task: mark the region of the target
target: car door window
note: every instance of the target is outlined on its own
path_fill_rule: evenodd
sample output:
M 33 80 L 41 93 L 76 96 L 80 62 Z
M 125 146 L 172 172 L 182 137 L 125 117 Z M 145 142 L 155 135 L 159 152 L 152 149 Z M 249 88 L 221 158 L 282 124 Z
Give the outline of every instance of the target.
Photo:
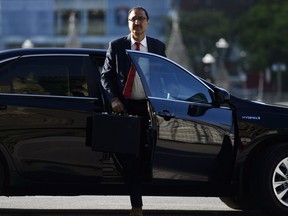
M 149 89 L 149 92 L 146 92 L 149 96 L 172 100 L 177 100 L 193 102 L 204 103 L 211 103 L 212 99 L 210 95 L 209 88 L 201 81 L 185 70 L 179 66 L 168 60 L 155 55 L 148 55 L 144 53 L 132 53 L 132 59 L 134 59 L 137 64 L 139 68 L 136 70 L 141 70 L 144 76 L 147 85 L 146 90 Z
M 28 94 L 50 95 L 69 96 L 78 96 L 83 97 L 88 96 L 88 92 L 87 79 L 85 73 L 85 66 L 87 69 L 87 61 L 85 61 L 84 56 L 30 56 L 28 57 L 23 57 L 10 63 L 12 64 L 6 64 L 4 67 L 0 68 L 0 92 L 3 93 Z

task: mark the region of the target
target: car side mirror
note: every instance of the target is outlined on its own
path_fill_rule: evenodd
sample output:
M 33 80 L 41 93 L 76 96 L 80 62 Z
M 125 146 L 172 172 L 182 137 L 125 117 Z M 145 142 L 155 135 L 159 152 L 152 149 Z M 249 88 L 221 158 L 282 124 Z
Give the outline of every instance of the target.
M 215 88 L 214 91 L 215 100 L 216 104 L 220 105 L 221 104 L 226 103 L 230 101 L 230 95 L 225 89 L 221 88 Z

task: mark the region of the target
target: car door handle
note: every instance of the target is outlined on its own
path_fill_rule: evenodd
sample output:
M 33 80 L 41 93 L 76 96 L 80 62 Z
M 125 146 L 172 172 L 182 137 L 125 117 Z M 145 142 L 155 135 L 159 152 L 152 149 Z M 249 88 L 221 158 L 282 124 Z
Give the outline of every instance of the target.
M 164 118 L 164 120 L 168 121 L 169 120 L 172 118 L 175 118 L 175 114 L 170 112 L 171 111 L 166 110 L 162 110 L 164 111 L 158 112 L 158 115 Z

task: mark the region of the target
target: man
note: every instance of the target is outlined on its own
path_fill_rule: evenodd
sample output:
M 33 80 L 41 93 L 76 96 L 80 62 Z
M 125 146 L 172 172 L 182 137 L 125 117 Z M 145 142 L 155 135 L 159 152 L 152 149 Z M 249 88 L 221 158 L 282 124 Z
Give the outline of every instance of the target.
M 157 54 L 165 56 L 165 44 L 158 40 L 157 39 L 146 36 L 146 31 L 149 24 L 149 16 L 147 12 L 143 7 L 137 6 L 129 10 L 128 15 L 128 25 L 130 30 L 130 34 L 110 42 L 101 76 L 101 81 L 108 99 L 111 103 L 111 107 L 113 111 L 118 113 L 125 112 L 132 115 L 144 116 L 148 117 L 147 103 L 144 90 L 138 74 L 136 73 L 132 82 L 132 92 L 127 91 L 129 72 L 131 75 L 131 63 L 126 54 L 126 49 L 134 49 L 151 52 Z M 140 216 L 143 215 L 142 210 L 142 202 L 140 178 L 141 172 L 141 151 L 139 156 L 133 155 L 117 155 L 123 167 L 125 181 L 129 188 L 130 198 L 132 207 L 130 215 Z M 142 127 L 142 131 L 144 131 L 148 124 L 148 120 Z M 141 135 L 145 138 L 145 134 Z

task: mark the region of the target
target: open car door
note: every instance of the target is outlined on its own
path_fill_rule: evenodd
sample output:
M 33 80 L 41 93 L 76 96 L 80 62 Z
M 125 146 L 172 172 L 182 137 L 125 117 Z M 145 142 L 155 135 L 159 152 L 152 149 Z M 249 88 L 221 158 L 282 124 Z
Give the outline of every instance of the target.
M 229 177 L 224 175 L 233 163 L 231 162 L 232 158 L 234 142 L 234 127 L 231 108 L 217 104 L 214 98 L 216 96 L 214 91 L 198 78 L 180 66 L 164 57 L 149 53 L 128 50 L 127 53 L 135 66 L 143 83 L 144 89 L 150 104 L 153 126 L 157 131 L 157 137 L 155 147 L 151 152 L 153 160 L 153 178 L 159 179 L 172 180 L 206 181 L 223 180 Z

